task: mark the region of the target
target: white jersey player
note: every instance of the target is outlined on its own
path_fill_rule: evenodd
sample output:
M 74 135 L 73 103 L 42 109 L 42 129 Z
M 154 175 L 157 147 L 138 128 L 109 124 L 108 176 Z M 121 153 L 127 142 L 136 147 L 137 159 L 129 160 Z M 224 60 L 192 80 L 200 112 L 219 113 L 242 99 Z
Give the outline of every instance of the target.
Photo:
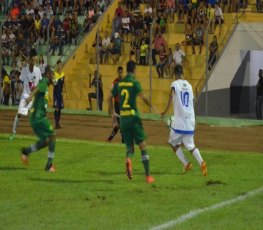
M 191 152 L 199 164 L 201 168 L 203 175 L 206 176 L 207 174 L 207 169 L 206 162 L 203 160 L 199 151 L 196 147 L 194 143 L 195 118 L 194 105 L 194 97 L 192 87 L 188 81 L 184 80 L 183 75 L 183 69 L 181 65 L 177 65 L 174 69 L 174 73 L 177 79 L 177 80 L 172 83 L 168 103 L 165 110 L 161 115 L 164 116 L 167 112 L 173 101 L 174 115 L 171 120 L 170 134 L 169 139 L 169 143 L 177 156 L 184 166 L 184 172 L 192 168 L 192 164 L 188 161 L 183 152 L 180 146 L 183 144 L 187 150 Z
M 17 126 L 18 128 L 19 120 L 22 116 L 27 116 L 30 109 L 32 105 L 31 101 L 27 106 L 26 102 L 26 98 L 28 98 L 31 92 L 38 84 L 38 83 L 42 78 L 41 72 L 40 68 L 35 66 L 35 62 L 36 54 L 35 50 L 32 50 L 30 54 L 28 65 L 24 66 L 22 69 L 19 79 L 23 82 L 23 89 L 19 106 L 17 114 L 14 121 L 12 133 L 10 137 L 10 141 L 11 140 L 15 137 Z

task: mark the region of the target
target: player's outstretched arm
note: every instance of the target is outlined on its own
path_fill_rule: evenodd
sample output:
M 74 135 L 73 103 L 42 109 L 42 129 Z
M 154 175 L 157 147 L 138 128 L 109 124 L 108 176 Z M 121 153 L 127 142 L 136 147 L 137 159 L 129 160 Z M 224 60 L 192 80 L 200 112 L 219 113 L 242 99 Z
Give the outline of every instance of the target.
M 172 102 L 173 96 L 175 92 L 174 93 L 174 88 L 171 88 L 169 95 L 168 102 L 166 107 L 164 111 L 164 112 L 161 113 L 162 118 L 167 112 Z

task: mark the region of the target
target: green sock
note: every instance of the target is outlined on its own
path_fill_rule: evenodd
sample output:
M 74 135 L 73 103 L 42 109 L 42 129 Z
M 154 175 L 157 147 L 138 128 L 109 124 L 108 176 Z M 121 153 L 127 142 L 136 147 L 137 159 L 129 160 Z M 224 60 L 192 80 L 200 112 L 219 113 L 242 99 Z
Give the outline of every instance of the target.
M 50 140 L 48 144 L 48 151 L 51 152 L 55 152 L 55 140 L 51 139 Z
M 141 151 L 142 161 L 145 171 L 145 175 L 148 176 L 150 175 L 149 164 L 149 156 L 147 152 L 147 150 L 143 150 Z

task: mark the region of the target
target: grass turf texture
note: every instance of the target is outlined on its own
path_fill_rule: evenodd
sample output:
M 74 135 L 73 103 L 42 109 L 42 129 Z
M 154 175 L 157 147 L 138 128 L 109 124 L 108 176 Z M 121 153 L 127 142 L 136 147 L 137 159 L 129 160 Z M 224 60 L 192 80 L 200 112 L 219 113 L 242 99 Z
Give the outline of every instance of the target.
M 182 166 L 172 153 L 169 147 L 148 147 L 151 160 L 151 171 L 156 180 L 154 184 L 146 184 L 144 179 L 143 170 L 138 149 L 133 161 L 134 171 L 134 181 L 128 181 L 124 172 L 124 146 L 112 144 L 61 139 L 57 141 L 55 164 L 58 171 L 54 174 L 48 173 L 43 170 L 46 162 L 47 149 L 31 155 L 29 168 L 25 168 L 20 161 L 19 149 L 34 142 L 36 138 L 26 137 L 19 137 L 12 142 L 7 141 L 7 135 L 0 135 L 1 148 L 0 161 L 1 184 L 0 193 L 0 218 L 3 229 L 128 229 L 147 229 L 177 218 L 190 211 L 210 206 L 223 201 L 231 199 L 262 186 L 263 176 L 262 170 L 263 160 L 262 155 L 257 153 L 246 153 L 211 151 L 200 151 L 208 164 L 208 177 L 203 177 L 195 160 L 187 153 L 188 157 L 194 165 L 193 169 L 186 174 L 182 174 Z M 259 229 L 263 222 L 262 202 L 263 193 L 257 195 L 239 203 L 206 213 L 189 220 L 171 229 Z

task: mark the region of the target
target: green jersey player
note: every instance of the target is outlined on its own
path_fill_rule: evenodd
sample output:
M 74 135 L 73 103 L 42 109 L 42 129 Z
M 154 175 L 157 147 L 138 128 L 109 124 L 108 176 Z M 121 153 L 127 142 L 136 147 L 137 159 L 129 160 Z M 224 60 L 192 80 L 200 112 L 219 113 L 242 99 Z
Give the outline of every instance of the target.
M 28 165 L 28 161 L 29 155 L 33 152 L 37 151 L 47 146 L 48 146 L 48 160 L 45 169 L 46 171 L 55 172 L 55 169 L 53 165 L 53 160 L 55 152 L 55 136 L 53 128 L 51 124 L 46 115 L 46 111 L 48 103 L 48 86 L 54 83 L 53 72 L 52 68 L 48 65 L 45 69 L 44 76 L 42 80 L 40 81 L 38 85 L 31 94 L 26 100 L 27 105 L 33 99 L 33 106 L 31 110 L 30 120 L 30 124 L 35 133 L 39 139 L 36 143 L 26 148 L 22 148 L 21 155 L 22 160 L 23 164 Z
M 138 113 L 136 102 L 136 98 L 137 96 L 141 97 L 146 104 L 151 107 L 150 102 L 143 96 L 141 86 L 139 82 L 135 79 L 134 74 L 135 76 L 136 63 L 133 61 L 129 61 L 127 64 L 127 76 L 114 85 L 112 92 L 108 100 L 109 106 L 109 114 L 112 115 L 114 123 L 117 125 L 116 115 L 112 101 L 113 98 L 118 96 L 120 100 L 120 128 L 124 142 L 126 145 L 127 150 L 126 157 L 126 172 L 129 179 L 132 179 L 132 161 L 131 159 L 134 153 L 134 142 L 138 145 L 141 151 L 142 161 L 145 170 L 146 180 L 147 183 L 152 183 L 154 180 L 154 178 L 150 176 L 149 167 L 149 156 L 146 149 L 144 129 L 143 128 L 141 120 Z

